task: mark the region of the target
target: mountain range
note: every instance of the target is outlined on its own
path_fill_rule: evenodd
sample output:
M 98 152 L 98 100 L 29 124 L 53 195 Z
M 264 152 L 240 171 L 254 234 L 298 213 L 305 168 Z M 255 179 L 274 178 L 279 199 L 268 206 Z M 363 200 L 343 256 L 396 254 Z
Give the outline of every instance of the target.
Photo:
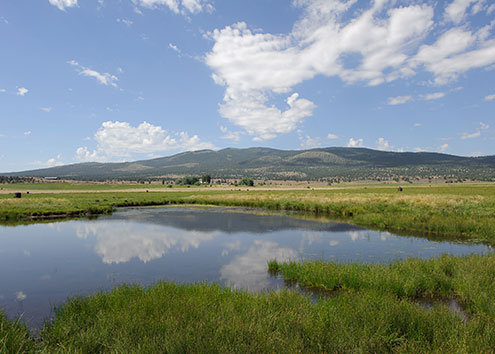
M 185 152 L 166 157 L 131 162 L 109 163 L 90 162 L 66 165 L 49 168 L 1 174 L 8 176 L 56 177 L 65 179 L 84 180 L 99 180 L 116 179 L 125 180 L 164 179 L 169 180 L 187 175 L 199 175 L 207 173 L 214 178 L 234 178 L 251 177 L 257 179 L 310 180 L 320 179 L 329 180 L 367 180 L 372 179 L 387 180 L 399 178 L 465 178 L 477 180 L 495 180 L 495 156 L 467 157 L 428 152 L 399 152 L 381 151 L 364 148 L 352 148 L 334 147 L 303 150 L 281 150 L 259 147 L 241 149 L 229 148 L 216 151 L 208 150 Z

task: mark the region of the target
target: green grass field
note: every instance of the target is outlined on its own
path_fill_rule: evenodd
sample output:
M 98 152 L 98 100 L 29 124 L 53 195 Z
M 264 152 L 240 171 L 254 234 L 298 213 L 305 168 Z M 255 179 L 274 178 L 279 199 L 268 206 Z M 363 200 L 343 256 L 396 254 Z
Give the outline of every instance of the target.
M 54 182 L 52 183 L 34 183 L 12 184 L 0 184 L 0 188 L 5 190 L 18 191 L 68 191 L 66 190 L 75 191 L 91 191 L 112 190 L 141 189 L 156 189 L 167 188 L 167 185 L 157 184 L 114 184 L 83 182 Z M 177 185 L 172 188 L 184 187 Z
M 69 217 L 110 213 L 115 207 L 156 205 L 189 204 L 254 207 L 275 210 L 292 210 L 344 221 L 369 228 L 392 231 L 404 234 L 457 238 L 466 241 L 495 243 L 495 184 L 468 184 L 464 185 L 434 186 L 408 186 L 400 193 L 395 186 L 350 186 L 332 189 L 314 190 L 232 190 L 209 188 L 195 188 L 179 191 L 172 189 L 168 191 L 130 191 L 122 190 L 113 192 L 84 190 L 80 192 L 38 193 L 24 194 L 22 198 L 16 200 L 12 194 L 0 194 L 0 220 L 4 223 L 26 222 L 34 218 L 51 217 Z

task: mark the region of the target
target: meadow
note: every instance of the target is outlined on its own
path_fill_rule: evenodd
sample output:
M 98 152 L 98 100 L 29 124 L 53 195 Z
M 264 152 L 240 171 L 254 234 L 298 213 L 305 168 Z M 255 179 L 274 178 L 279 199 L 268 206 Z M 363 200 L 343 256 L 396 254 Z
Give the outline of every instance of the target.
M 395 186 L 372 185 L 364 186 L 350 186 L 320 189 L 279 189 L 269 190 L 257 188 L 241 189 L 197 187 L 180 189 L 172 188 L 135 189 L 133 185 L 119 185 L 120 190 L 110 191 L 103 185 L 79 185 L 78 189 L 69 189 L 71 185 L 61 184 L 49 184 L 55 186 L 60 185 L 58 190 L 44 190 L 45 186 L 37 186 L 38 190 L 31 188 L 31 194 L 24 193 L 22 198 L 16 199 L 9 193 L 0 194 L 0 222 L 5 223 L 27 222 L 34 219 L 61 217 L 88 216 L 111 213 L 116 207 L 188 204 L 227 206 L 237 206 L 303 212 L 374 229 L 392 231 L 397 233 L 433 237 L 450 237 L 465 241 L 495 243 L 495 184 L 466 184 L 438 186 L 407 186 L 400 193 Z M 20 191 L 31 185 L 24 185 L 12 190 Z
M 409 259 L 389 264 L 341 264 L 320 261 L 279 263 L 276 259 L 267 264 L 267 271 L 305 289 L 316 290 L 321 297 L 317 300 L 307 294 L 290 290 L 256 294 L 205 284 L 184 285 L 162 282 L 147 288 L 124 284 L 111 291 L 71 299 L 56 308 L 55 316 L 33 335 L 22 321 L 12 321 L 0 313 L 0 353 L 91 353 L 220 352 L 258 353 L 289 352 L 387 353 L 440 353 L 495 352 L 495 254 L 462 257 L 445 256 L 427 260 Z M 12 193 L 0 194 L 0 218 L 3 224 L 33 222 L 53 217 L 92 216 L 112 212 L 116 207 L 188 204 L 253 207 L 274 210 L 289 210 L 377 229 L 438 238 L 454 238 L 462 241 L 495 243 L 495 184 L 463 184 L 440 186 L 407 186 L 399 193 L 397 186 L 349 185 L 337 188 L 264 190 L 260 188 L 238 189 L 195 187 L 183 190 L 154 188 L 148 192 L 129 186 L 110 192 L 103 186 L 76 189 L 66 186 L 58 190 L 16 186 L 12 191 L 24 191 L 22 198 L 13 198 Z M 446 303 L 453 299 L 462 307 L 462 313 L 451 311 Z

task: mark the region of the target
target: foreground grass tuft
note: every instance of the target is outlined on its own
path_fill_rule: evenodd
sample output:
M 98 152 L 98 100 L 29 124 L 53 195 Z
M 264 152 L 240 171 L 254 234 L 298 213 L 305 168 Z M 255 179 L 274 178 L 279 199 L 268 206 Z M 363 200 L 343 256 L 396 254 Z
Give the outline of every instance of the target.
M 0 353 L 26 353 L 33 352 L 35 348 L 35 344 L 33 339 L 30 334 L 26 326 L 20 323 L 20 321 L 10 322 L 12 321 L 7 320 L 2 311 L 0 311 Z

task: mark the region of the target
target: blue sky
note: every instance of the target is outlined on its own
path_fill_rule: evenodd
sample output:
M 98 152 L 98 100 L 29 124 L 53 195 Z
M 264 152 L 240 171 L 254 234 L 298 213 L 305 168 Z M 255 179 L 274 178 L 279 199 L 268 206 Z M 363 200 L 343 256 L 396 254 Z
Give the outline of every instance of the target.
M 284 149 L 297 149 L 333 146 L 359 146 L 392 151 L 433 151 L 468 156 L 495 154 L 495 3 L 491 0 L 408 1 L 267 0 L 2 0 L 0 7 L 0 173 L 88 161 L 126 161 L 170 155 L 182 151 L 211 148 L 263 146 Z

